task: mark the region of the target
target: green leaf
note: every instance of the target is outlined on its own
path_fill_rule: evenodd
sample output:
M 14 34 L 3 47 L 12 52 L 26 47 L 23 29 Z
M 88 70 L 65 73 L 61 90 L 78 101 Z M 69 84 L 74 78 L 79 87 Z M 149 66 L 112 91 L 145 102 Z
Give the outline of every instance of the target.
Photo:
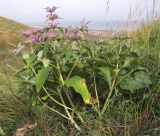
M 140 48 L 137 48 L 137 49 L 130 53 L 136 57 L 141 57 L 142 56 L 142 52 Z
M 107 67 L 99 67 L 98 69 L 100 70 L 100 74 L 103 76 L 104 76 L 105 79 L 108 83 L 110 90 L 111 88 L 111 78 L 110 69 Z
M 23 59 L 27 60 L 28 58 L 29 60 L 29 54 L 28 53 L 24 53 L 23 55 Z
M 52 68 L 50 67 L 46 67 L 48 68 L 44 68 L 38 71 L 38 74 L 36 78 L 36 89 L 38 93 L 42 88 L 44 84 L 48 77 L 49 73 L 50 72 Z
M 34 93 L 31 98 L 31 103 L 33 107 L 36 105 L 37 99 L 37 97 Z
M 27 63 L 27 68 L 31 68 L 33 65 L 35 58 L 36 57 L 32 54 L 29 54 L 29 56 L 27 60 L 26 59 Z
M 5 134 L 1 126 L 0 127 L 0 135 L 5 136 Z
M 43 50 L 40 50 L 37 55 L 37 59 L 40 60 L 42 59 L 43 55 Z
M 73 54 L 73 52 L 71 48 L 67 47 L 64 47 L 66 48 L 62 48 L 64 49 L 62 50 L 66 57 L 66 58 L 70 58 Z
M 148 73 L 143 71 L 140 71 L 136 72 L 134 74 L 130 75 L 123 79 L 120 83 L 120 87 L 125 90 L 130 90 L 131 92 L 135 92 L 133 91 L 148 87 L 151 83 L 150 77 Z
M 128 57 L 128 58 L 125 62 L 123 66 L 124 68 L 127 67 L 136 68 L 138 65 L 138 60 L 134 59 L 135 58 Z
M 45 101 L 46 100 L 50 97 L 47 95 L 44 96 L 40 98 Z
M 138 66 L 138 61 L 135 59 L 131 61 L 130 66 L 130 67 L 135 68 L 139 67 Z
M 81 95 L 83 99 L 83 100 L 86 104 L 90 104 L 90 101 L 91 97 L 88 89 L 85 82 L 85 79 L 82 79 L 82 78 L 78 76 L 75 76 L 71 78 L 66 80 L 65 83 L 67 86 L 68 87 L 73 87 L 75 91 Z
M 50 60 L 45 58 L 44 57 L 42 61 L 44 66 L 44 67 L 48 67 L 50 63 Z
M 29 80 L 21 80 L 22 83 L 25 83 L 31 85 L 35 85 L 35 81 Z
M 19 44 L 18 47 L 17 53 L 16 54 L 20 53 L 25 47 L 24 45 Z

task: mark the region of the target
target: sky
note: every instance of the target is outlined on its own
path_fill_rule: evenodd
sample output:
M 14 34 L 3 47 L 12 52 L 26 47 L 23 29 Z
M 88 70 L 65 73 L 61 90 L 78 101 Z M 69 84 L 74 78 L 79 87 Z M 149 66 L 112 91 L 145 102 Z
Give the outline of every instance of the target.
M 111 20 L 127 20 L 131 5 L 134 10 L 136 7 L 136 3 L 140 3 L 143 12 L 145 11 L 146 7 L 151 7 L 152 3 L 152 0 L 110 0 L 108 4 L 107 0 L 0 0 L 0 16 L 8 17 L 9 18 L 25 23 L 29 23 L 36 22 L 34 23 L 42 22 L 45 20 L 45 16 L 46 14 L 44 8 L 48 6 L 58 6 L 59 8 L 57 11 L 58 15 L 62 17 L 65 20 L 75 20 L 79 21 L 83 19 L 84 18 L 86 18 L 86 20 L 98 21 Z M 109 11 L 108 9 L 107 11 L 108 7 L 109 5 Z

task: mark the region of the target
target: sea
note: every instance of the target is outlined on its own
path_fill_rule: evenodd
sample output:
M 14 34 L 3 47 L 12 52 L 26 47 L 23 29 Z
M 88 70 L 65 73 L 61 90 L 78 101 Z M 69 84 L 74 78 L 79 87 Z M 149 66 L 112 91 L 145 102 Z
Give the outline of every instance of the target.
M 138 21 L 131 21 L 133 22 L 129 21 L 89 21 L 89 23 L 87 25 L 89 30 L 107 30 L 120 31 L 124 31 L 122 30 L 127 31 L 125 30 L 131 31 L 135 30 L 140 27 L 143 23 Z M 81 25 L 81 21 L 77 22 L 79 21 L 62 21 L 57 23 L 61 24 L 60 25 L 65 27 L 70 26 L 77 27 Z M 31 22 L 27 23 L 24 24 L 26 24 L 33 27 L 43 27 L 47 26 L 47 23 L 45 22 Z

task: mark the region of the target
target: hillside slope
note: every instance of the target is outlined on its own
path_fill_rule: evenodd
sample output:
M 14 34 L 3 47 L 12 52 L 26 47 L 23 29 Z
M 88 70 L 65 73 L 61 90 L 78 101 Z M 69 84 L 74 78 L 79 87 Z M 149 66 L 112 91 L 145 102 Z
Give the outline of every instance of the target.
M 0 49 L 8 49 L 9 45 L 15 43 L 17 43 L 21 41 L 23 37 L 21 36 L 21 32 L 29 28 L 27 26 L 17 22 L 10 19 L 4 18 L 5 17 L 0 17 Z
M 22 32 L 29 28 L 29 27 L 25 25 L 7 18 L 3 17 L 0 16 L 0 60 L 3 60 L 8 59 L 13 57 L 13 55 L 12 51 L 13 47 L 12 48 L 11 44 L 17 44 L 22 41 L 25 39 L 23 38 L 25 37 L 21 36 L 21 32 Z

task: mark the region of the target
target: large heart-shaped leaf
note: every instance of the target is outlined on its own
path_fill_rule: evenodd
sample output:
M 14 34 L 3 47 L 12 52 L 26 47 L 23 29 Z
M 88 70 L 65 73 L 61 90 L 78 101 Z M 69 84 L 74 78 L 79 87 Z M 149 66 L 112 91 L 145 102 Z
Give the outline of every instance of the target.
M 86 104 L 90 104 L 90 100 L 91 98 L 88 88 L 87 88 L 85 79 L 82 78 L 78 76 L 75 76 L 71 78 L 66 80 L 65 83 L 67 86 L 68 87 L 73 87 L 75 91 L 81 95 L 83 99 L 83 100 Z
M 38 74 L 36 78 L 36 89 L 38 93 L 42 88 L 44 84 L 48 77 L 49 73 L 50 72 L 52 68 L 50 67 L 44 67 L 44 68 L 38 71 Z
M 148 73 L 143 71 L 137 71 L 139 72 L 135 72 L 135 73 L 130 75 L 123 79 L 120 83 L 120 87 L 125 90 L 130 90 L 131 92 L 135 92 L 133 91 L 148 87 L 151 83 L 150 77 Z

